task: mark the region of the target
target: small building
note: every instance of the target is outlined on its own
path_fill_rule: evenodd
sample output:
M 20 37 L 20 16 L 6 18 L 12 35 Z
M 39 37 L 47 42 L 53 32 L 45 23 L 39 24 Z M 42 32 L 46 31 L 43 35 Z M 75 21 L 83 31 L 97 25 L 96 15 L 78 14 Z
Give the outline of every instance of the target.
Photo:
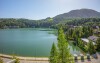
M 81 38 L 81 39 L 84 43 L 86 46 L 89 42 L 89 39 L 85 38 Z M 94 46 L 95 44 L 96 46 L 96 43 L 92 41 Z
M 95 26 L 97 27 L 95 28 L 99 30 L 99 26 Z
M 94 42 L 96 42 L 98 38 L 97 36 L 89 36 L 88 39 Z
M 82 26 L 74 26 L 74 28 L 82 28 Z
M 92 26 L 93 29 L 99 29 L 100 27 L 98 26 Z
M 81 38 L 81 39 L 84 43 L 85 44 L 89 43 L 89 40 L 86 38 Z
M 100 36 L 100 26 L 96 26 L 92 28 L 94 28 L 94 32 L 93 30 L 94 34 L 97 34 L 95 35 Z

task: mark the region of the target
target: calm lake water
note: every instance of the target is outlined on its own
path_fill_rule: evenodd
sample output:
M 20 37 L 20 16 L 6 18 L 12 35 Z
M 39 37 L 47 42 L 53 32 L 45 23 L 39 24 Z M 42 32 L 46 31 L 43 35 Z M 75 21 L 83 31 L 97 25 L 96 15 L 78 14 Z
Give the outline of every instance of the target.
M 34 56 L 38 57 L 49 56 L 51 47 L 53 42 L 57 43 L 57 36 L 54 34 L 56 30 L 52 29 L 47 30 L 49 29 L 37 28 L 39 29 L 35 28 L 27 28 L 23 29 L 0 29 L 0 53 L 7 54 L 13 55 L 11 54 L 13 54 L 21 56 L 32 56 L 36 57 Z M 74 54 L 74 53 L 78 54 L 80 53 L 80 49 L 77 47 L 71 44 L 69 44 L 70 50 L 71 48 L 71 53 Z

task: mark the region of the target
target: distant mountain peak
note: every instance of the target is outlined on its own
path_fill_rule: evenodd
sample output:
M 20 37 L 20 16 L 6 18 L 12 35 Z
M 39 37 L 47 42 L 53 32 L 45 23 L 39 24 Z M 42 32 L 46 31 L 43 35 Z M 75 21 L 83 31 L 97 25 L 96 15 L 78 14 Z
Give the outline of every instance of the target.
M 95 11 L 95 10 L 83 8 L 84 9 L 80 9 L 72 10 L 67 13 L 61 14 L 54 17 L 54 19 L 58 18 L 57 19 L 59 18 L 62 19 L 75 18 L 100 18 L 100 12 Z

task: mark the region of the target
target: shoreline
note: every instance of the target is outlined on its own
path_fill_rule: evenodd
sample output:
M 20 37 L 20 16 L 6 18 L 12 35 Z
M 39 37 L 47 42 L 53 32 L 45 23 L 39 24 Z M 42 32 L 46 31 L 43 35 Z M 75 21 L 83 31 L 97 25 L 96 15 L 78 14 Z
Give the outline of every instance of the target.
M 49 61 L 49 58 L 47 57 L 25 57 L 21 56 L 15 56 L 20 59 L 18 60 L 22 60 L 33 61 Z M 13 56 L 12 55 L 2 54 L 0 52 L 0 57 L 5 58 L 12 59 Z

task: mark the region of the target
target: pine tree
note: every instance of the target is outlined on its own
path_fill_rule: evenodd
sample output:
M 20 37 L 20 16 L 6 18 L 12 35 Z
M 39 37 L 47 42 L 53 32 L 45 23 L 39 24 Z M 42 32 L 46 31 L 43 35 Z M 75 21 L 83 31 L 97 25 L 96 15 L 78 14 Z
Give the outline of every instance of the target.
M 96 51 L 94 46 L 91 40 L 88 44 L 88 51 L 90 54 L 94 54 Z
M 74 61 L 70 59 L 72 58 L 70 57 L 72 57 L 69 50 L 70 50 L 68 47 L 68 43 L 65 38 L 64 31 L 63 33 L 62 26 L 58 31 L 58 47 L 59 53 L 58 51 L 59 55 L 58 54 L 59 58 L 59 63 L 73 63 L 70 61 Z
M 78 38 L 78 45 L 81 49 L 82 48 L 84 47 L 84 43 L 82 42 L 81 38 Z
M 53 42 L 50 54 L 50 58 L 48 59 L 50 59 L 50 63 L 58 63 L 58 59 L 57 61 L 58 57 L 58 53 L 55 45 Z

